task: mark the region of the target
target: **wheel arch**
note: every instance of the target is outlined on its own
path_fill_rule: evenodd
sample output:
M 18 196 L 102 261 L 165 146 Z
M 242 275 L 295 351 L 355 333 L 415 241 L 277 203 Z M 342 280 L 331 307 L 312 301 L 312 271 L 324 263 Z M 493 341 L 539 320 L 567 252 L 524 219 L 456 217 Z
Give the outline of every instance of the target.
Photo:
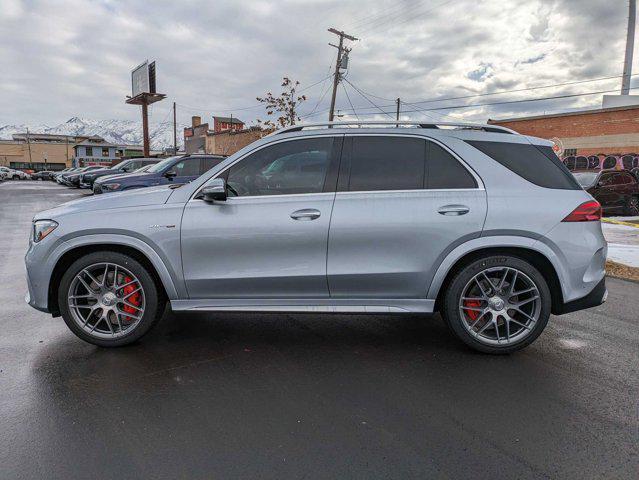
M 156 283 L 160 293 L 170 300 L 178 298 L 177 290 L 169 272 L 159 258 L 154 259 L 140 248 L 124 243 L 97 242 L 95 243 L 87 243 L 73 246 L 65 251 L 57 260 L 51 274 L 48 288 L 47 299 L 48 311 L 55 316 L 59 315 L 58 292 L 61 278 L 74 261 L 83 256 L 91 253 L 107 251 L 120 253 L 128 255 L 140 262 L 149 272 Z
M 528 262 L 538 269 L 548 284 L 551 293 L 552 313 L 556 314 L 560 312 L 564 302 L 564 298 L 560 278 L 554 265 L 546 255 L 530 246 L 518 245 L 511 245 L 507 246 L 483 246 L 472 249 L 456 257 L 442 273 L 442 263 L 430 288 L 428 298 L 436 298 L 434 310 L 438 311 L 443 300 L 443 296 L 455 275 L 463 268 L 478 259 L 483 257 L 497 255 L 508 255 L 519 258 Z

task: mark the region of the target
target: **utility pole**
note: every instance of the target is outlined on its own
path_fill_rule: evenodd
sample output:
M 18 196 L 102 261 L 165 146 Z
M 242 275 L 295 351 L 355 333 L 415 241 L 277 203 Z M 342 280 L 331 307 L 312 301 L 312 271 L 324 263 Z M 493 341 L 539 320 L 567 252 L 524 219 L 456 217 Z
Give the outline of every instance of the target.
M 396 100 L 396 105 L 397 103 L 396 110 L 396 118 L 397 122 L 399 122 L 400 116 L 400 107 L 401 101 L 399 97 Z M 396 127 L 398 127 L 398 124 L 396 124 Z
M 29 158 L 29 162 L 31 168 L 32 166 L 32 156 L 30 144 L 30 136 L 28 127 L 26 131 L 27 135 L 27 139 Z
M 173 102 L 173 126 L 174 146 L 174 155 L 177 155 L 177 137 L 176 116 L 176 102 Z
M 629 95 L 630 91 L 630 82 L 632 74 L 632 67 L 634 47 L 636 11 L 636 0 L 629 0 L 629 13 L 627 37 L 624 68 L 622 83 L 621 95 Z
M 342 65 L 342 58 L 344 53 L 348 53 L 351 49 L 344 47 L 343 43 L 345 38 L 351 41 L 357 41 L 358 39 L 334 28 L 329 28 L 328 31 L 339 36 L 339 45 L 336 45 L 329 43 L 329 45 L 338 49 L 333 82 L 333 87 L 329 117 L 329 121 L 333 121 L 335 107 L 337 88 L 341 78 L 340 73 L 340 69 Z

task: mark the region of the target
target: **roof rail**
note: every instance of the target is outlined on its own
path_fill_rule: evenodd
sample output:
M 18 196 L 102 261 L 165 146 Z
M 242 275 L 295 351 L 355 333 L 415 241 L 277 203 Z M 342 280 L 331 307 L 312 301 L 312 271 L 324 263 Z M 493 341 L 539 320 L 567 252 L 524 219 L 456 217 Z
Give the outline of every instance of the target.
M 439 129 L 442 127 L 455 127 L 460 129 L 481 130 L 487 132 L 513 134 L 518 135 L 518 132 L 505 127 L 493 125 L 477 123 L 459 122 L 431 122 L 409 121 L 345 121 L 343 122 L 323 122 L 289 126 L 274 132 L 270 135 L 276 135 L 300 131 L 304 129 L 321 127 L 332 128 L 355 126 L 359 127 L 380 125 L 387 126 L 413 126 L 426 129 Z

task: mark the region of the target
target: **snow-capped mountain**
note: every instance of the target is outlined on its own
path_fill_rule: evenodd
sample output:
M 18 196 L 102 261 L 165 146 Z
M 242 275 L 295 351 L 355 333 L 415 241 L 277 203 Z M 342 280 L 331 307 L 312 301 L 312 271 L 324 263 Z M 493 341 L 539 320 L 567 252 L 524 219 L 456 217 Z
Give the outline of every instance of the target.
M 98 135 L 110 143 L 132 145 L 139 145 L 143 144 L 141 122 L 125 120 L 96 120 L 74 117 L 56 126 L 40 125 L 8 125 L 0 126 L 0 139 L 11 139 L 13 134 L 28 132 L 80 136 Z M 158 150 L 173 146 L 173 122 L 150 123 L 149 127 L 151 149 Z M 183 130 L 186 125 L 177 125 L 178 140 L 178 147 L 182 144 Z

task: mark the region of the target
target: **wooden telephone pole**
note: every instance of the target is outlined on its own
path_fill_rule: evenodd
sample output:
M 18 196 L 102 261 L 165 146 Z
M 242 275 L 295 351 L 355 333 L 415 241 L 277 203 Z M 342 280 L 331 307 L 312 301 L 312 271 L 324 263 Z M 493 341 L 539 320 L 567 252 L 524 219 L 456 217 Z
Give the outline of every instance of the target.
M 329 117 L 329 121 L 333 121 L 334 116 L 337 88 L 341 79 L 340 73 L 340 69 L 342 66 L 342 60 L 345 52 L 347 55 L 351 49 L 344 47 L 343 43 L 345 38 L 351 41 L 355 41 L 359 40 L 355 37 L 347 34 L 334 28 L 329 28 L 328 31 L 339 36 L 339 45 L 329 44 L 331 46 L 338 49 L 333 82 L 333 88 L 330 108 Z

